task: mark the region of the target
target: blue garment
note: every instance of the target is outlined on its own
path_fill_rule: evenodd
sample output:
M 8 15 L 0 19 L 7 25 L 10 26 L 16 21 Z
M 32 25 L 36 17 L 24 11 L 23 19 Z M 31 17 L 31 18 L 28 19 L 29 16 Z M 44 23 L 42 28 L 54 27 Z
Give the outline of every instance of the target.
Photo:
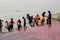
M 29 24 L 32 23 L 32 18 L 29 16 L 28 15 Z

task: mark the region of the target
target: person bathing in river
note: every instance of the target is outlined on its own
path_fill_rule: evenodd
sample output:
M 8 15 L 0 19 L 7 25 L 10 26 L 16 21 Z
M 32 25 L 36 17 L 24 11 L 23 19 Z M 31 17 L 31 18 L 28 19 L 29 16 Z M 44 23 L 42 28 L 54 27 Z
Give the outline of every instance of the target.
M 9 23 L 9 26 L 8 29 L 10 33 L 13 29 L 14 22 L 12 17 L 11 20 Z
M 8 21 L 5 21 L 5 28 L 8 29 L 9 23 L 8 25 Z
M 37 13 L 37 16 L 35 18 L 35 22 L 37 26 L 39 25 L 38 22 L 40 19 L 40 17 Z
M 33 26 L 31 25 L 33 21 L 32 20 L 31 16 L 28 14 L 27 13 L 27 18 L 31 27 Z
M 22 17 L 24 24 L 23 22 L 24 30 L 25 31 L 27 29 L 26 24 L 26 18 L 24 17 Z
M 21 26 L 21 21 L 22 20 L 18 19 L 17 24 L 18 31 L 21 31 L 22 25 Z

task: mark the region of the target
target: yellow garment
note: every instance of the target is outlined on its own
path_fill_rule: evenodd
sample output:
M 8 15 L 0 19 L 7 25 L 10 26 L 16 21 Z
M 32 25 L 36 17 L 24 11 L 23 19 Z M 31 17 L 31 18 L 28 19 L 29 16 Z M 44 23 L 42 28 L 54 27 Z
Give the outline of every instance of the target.
M 41 21 L 45 18 L 43 16 L 40 16 L 40 21 Z
M 43 16 L 40 16 L 40 20 L 41 24 L 42 25 L 44 18 Z

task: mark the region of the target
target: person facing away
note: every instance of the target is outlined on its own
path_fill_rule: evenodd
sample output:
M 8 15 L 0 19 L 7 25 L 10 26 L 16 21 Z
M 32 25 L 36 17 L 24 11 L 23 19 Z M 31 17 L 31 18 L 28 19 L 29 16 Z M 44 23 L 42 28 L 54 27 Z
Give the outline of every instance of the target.
M 21 26 L 22 28 L 21 24 L 21 20 L 19 18 L 17 22 L 18 31 L 21 31 Z
M 50 11 L 48 11 L 49 15 L 48 13 L 48 23 L 50 27 L 51 25 L 51 19 L 52 15 Z
M 47 12 L 43 12 L 42 15 L 41 17 L 40 15 L 41 26 L 44 25 L 45 18 L 44 20 L 45 14 Z
M 9 23 L 9 28 L 8 29 L 10 33 L 13 29 L 14 22 L 12 17 L 11 20 Z
M 45 13 L 47 12 L 43 12 L 42 15 L 44 17 L 45 17 Z
M 31 27 L 32 21 L 32 19 L 30 15 L 28 14 L 27 13 L 27 18 L 29 22 L 29 23 Z
M 27 27 L 26 26 L 26 18 L 24 17 L 22 17 L 24 24 L 23 22 L 24 30 L 25 31 Z
M 41 16 L 40 17 L 41 26 L 45 25 L 44 24 L 44 18 L 45 17 Z

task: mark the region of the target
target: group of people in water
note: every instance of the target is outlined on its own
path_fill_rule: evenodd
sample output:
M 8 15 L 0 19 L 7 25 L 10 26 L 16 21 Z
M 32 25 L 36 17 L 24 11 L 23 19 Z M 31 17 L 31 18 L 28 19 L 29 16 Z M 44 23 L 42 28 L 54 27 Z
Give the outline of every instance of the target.
M 23 20 L 24 32 L 27 28 L 26 24 L 27 26 L 26 22 L 26 17 L 28 19 L 28 22 L 31 27 L 32 27 L 36 26 L 34 25 L 39 26 L 39 22 L 39 20 L 41 24 L 40 25 L 43 26 L 45 21 L 45 16 L 46 12 L 43 12 L 41 16 L 40 17 L 37 13 L 37 15 L 34 19 L 34 17 L 29 15 L 30 14 L 27 14 L 25 19 L 25 17 L 22 17 Z M 5 26 L 6 30 L 7 28 L 10 33 L 13 29 L 14 23 L 15 23 L 12 17 L 11 19 L 8 23 L 8 21 L 5 21 L 6 25 Z M 47 18 L 46 21 L 48 22 L 46 22 L 50 27 L 51 25 L 51 16 L 52 16 L 50 11 L 47 12 L 49 13 Z M 17 24 L 18 31 L 21 31 L 22 25 L 21 26 L 21 21 L 22 20 L 18 19 Z M 2 25 L 3 27 L 2 21 L 4 20 L 0 20 L 0 32 L 2 32 Z

